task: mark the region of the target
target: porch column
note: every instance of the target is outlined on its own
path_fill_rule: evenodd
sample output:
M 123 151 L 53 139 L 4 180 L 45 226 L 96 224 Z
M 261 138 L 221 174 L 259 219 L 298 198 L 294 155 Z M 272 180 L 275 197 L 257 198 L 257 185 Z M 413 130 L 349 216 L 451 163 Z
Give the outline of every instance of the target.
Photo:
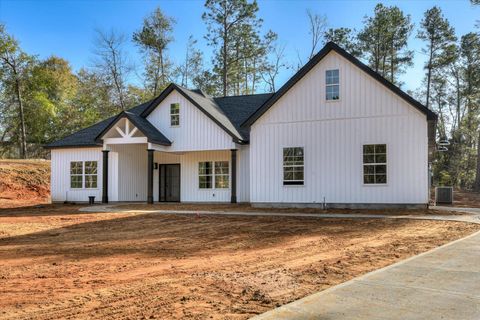
M 154 150 L 150 149 L 147 149 L 148 155 L 148 175 L 147 182 L 148 180 L 147 193 L 147 203 L 149 204 L 153 204 L 153 178 L 154 154 Z
M 236 188 L 237 190 L 237 172 L 236 168 L 237 156 L 237 149 L 232 149 L 231 152 L 231 203 L 237 203 L 237 193 Z
M 102 189 L 102 203 L 108 203 L 108 156 L 109 150 L 102 150 L 103 156 L 103 160 Z

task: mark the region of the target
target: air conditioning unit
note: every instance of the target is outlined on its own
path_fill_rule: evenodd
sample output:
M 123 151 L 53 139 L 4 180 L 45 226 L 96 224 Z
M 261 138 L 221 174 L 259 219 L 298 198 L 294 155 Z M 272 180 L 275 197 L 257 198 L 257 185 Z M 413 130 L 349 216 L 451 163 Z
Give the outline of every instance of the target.
M 453 187 L 436 187 L 435 190 L 435 200 L 436 204 L 453 204 Z

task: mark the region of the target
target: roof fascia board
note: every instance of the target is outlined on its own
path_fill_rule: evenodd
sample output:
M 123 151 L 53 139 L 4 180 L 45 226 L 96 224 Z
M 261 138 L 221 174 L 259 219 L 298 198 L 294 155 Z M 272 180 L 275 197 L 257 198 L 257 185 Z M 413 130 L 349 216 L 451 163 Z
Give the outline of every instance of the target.
M 147 137 L 147 141 L 150 142 L 166 146 L 170 146 L 172 142 L 167 143 L 150 138 L 146 132 L 143 131 L 141 127 L 134 118 L 129 115 L 129 113 L 123 111 L 114 119 L 113 119 L 111 123 L 97 136 L 95 140 L 98 144 L 102 142 L 102 136 L 108 132 L 117 122 L 123 118 L 126 118 L 133 123 L 138 130 Z
M 142 112 L 141 116 L 145 118 L 174 90 L 180 94 L 191 103 L 201 111 L 209 118 L 228 134 L 233 138 L 233 142 L 244 142 L 244 140 L 240 138 L 222 124 L 193 99 L 182 90 L 178 86 L 172 83 L 160 94 L 160 96 L 156 99 Z
M 330 52 L 333 50 L 362 70 L 396 94 L 401 98 L 427 116 L 427 120 L 436 120 L 437 116 L 434 112 L 426 108 L 426 107 L 376 72 L 359 60 L 334 43 L 333 42 L 329 42 L 308 62 L 293 76 L 269 99 L 246 120 L 241 126 L 245 127 L 250 126 L 257 120 L 276 102 L 286 93 L 312 69 Z

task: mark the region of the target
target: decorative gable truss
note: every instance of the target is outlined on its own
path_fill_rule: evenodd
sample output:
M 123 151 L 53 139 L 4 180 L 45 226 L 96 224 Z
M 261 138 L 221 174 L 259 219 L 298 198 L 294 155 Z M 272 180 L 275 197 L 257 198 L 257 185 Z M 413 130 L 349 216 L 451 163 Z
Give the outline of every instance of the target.
M 155 144 L 163 146 L 170 146 L 172 142 L 168 139 L 156 128 L 147 120 L 130 112 L 124 111 L 117 116 L 96 138 L 96 143 L 111 144 L 137 144 L 146 143 Z
M 147 143 L 147 139 L 145 135 L 140 132 L 137 127 L 132 124 L 126 117 L 117 122 L 114 126 L 115 130 L 111 129 L 104 137 L 104 142 L 108 144 L 126 144 L 143 143 Z

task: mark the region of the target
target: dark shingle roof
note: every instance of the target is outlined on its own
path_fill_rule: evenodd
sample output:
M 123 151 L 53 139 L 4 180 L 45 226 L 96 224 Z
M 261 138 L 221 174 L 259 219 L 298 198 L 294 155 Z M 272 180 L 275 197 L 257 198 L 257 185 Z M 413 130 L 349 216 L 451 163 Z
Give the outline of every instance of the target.
M 167 146 L 171 145 L 171 141 L 167 138 L 154 126 L 146 119 L 137 114 L 129 112 L 125 112 L 131 122 L 147 137 L 149 142 L 162 145 L 167 145 Z
M 218 105 L 214 99 L 206 95 L 202 92 L 198 90 L 191 90 L 178 86 L 177 85 L 177 90 L 182 91 L 180 92 L 189 97 L 190 97 L 190 101 L 225 130 L 228 133 L 235 139 L 245 141 L 245 137 L 243 137 L 239 131 L 229 118 L 225 113 L 223 109 Z
M 220 97 L 214 98 L 214 100 L 218 106 L 222 109 L 225 114 L 230 120 L 235 127 L 241 134 L 247 142 L 249 139 L 249 127 L 242 127 L 241 124 L 251 115 L 266 101 L 274 94 L 272 93 L 266 93 L 264 94 L 246 95 L 238 96 Z
M 83 129 L 65 137 L 59 140 L 53 142 L 44 146 L 47 148 L 54 148 L 77 147 L 94 147 L 99 146 L 102 144 L 96 141 L 97 136 L 106 128 L 112 123 L 117 116 L 114 116 L 107 119 L 97 123 L 89 127 Z M 130 109 L 129 112 L 139 115 L 148 107 L 153 100 L 151 100 Z
M 124 111 L 118 115 L 110 122 L 108 126 L 103 129 L 95 138 L 96 142 L 101 143 L 102 141 L 102 137 L 121 119 L 126 118 L 141 132 L 147 137 L 147 141 L 156 144 L 170 146 L 171 142 L 156 128 L 147 120 L 137 114 L 130 111 Z
M 102 146 L 99 136 L 106 132 L 117 121 L 126 115 L 132 122 L 151 142 L 164 145 L 169 145 L 172 143 L 145 118 L 173 89 L 176 89 L 198 107 L 237 141 L 241 141 L 248 142 L 249 136 L 249 128 L 241 127 L 242 123 L 261 106 L 264 102 L 274 94 L 261 94 L 211 98 L 200 90 L 191 90 L 172 84 L 159 97 L 132 108 L 127 111 L 93 125 L 45 146 L 47 148 L 90 147 Z

